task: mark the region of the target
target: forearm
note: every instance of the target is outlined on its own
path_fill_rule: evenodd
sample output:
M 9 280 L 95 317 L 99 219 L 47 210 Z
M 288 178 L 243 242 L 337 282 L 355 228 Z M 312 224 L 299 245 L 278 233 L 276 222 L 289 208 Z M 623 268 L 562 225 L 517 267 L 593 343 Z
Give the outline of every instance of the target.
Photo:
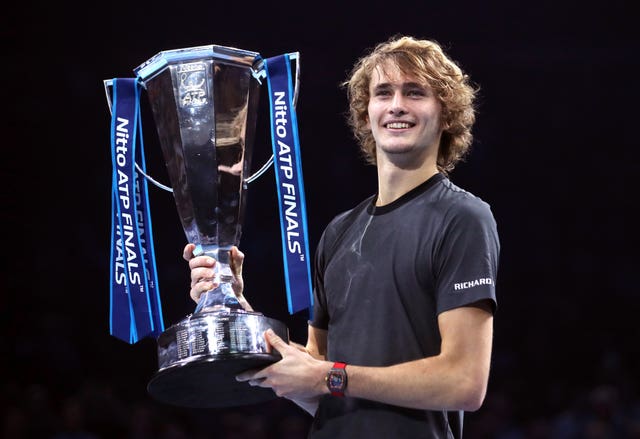
M 442 337 L 440 354 L 413 361 L 385 367 L 369 367 L 347 366 L 349 381 L 346 395 L 368 399 L 400 406 L 431 410 L 458 410 L 473 411 L 479 408 L 485 397 L 489 374 L 492 340 L 492 315 L 483 307 L 465 307 L 443 313 L 439 317 L 439 326 Z
M 456 361 L 440 356 L 436 356 L 386 367 L 367 367 L 347 365 L 349 379 L 346 396 L 362 398 L 399 406 L 428 410 L 458 410 L 473 411 L 479 408 L 485 396 L 488 373 L 475 365 L 456 364 Z

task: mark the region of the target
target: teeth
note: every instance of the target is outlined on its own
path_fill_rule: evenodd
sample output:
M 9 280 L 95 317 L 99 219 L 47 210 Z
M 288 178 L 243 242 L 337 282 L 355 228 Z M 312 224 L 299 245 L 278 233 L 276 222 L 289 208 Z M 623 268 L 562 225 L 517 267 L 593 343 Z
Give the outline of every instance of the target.
M 411 127 L 409 123 L 401 122 L 393 122 L 395 123 L 391 123 L 387 124 L 387 128 L 398 129 L 407 128 Z

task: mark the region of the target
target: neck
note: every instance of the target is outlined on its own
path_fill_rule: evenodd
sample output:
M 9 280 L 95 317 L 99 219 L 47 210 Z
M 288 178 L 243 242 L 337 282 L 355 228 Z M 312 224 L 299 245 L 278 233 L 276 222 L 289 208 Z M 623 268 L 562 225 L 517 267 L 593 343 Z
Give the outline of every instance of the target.
M 376 201 L 376 206 L 384 206 L 396 200 L 436 174 L 438 170 L 435 162 L 431 163 L 424 163 L 421 167 L 410 169 L 398 167 L 389 162 L 378 163 L 378 197 Z

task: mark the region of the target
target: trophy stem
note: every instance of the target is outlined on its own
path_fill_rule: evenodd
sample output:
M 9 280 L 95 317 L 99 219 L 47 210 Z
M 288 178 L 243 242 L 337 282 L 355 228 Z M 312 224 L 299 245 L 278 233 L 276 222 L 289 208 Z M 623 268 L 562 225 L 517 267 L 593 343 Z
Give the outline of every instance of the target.
M 219 286 L 202 294 L 194 312 L 195 313 L 220 310 L 244 310 L 237 299 L 232 287 L 232 283 L 234 279 L 230 266 L 230 247 L 206 246 L 199 246 L 194 253 L 207 255 L 216 259 L 216 264 L 214 268 L 215 273 L 213 282 Z

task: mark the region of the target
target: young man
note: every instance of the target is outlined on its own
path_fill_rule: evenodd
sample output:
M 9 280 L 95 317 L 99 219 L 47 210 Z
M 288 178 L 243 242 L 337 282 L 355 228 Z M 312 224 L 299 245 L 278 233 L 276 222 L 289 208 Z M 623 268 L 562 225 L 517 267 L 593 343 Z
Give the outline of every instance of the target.
M 368 161 L 377 166 L 378 192 L 351 210 L 337 216 L 324 231 L 316 252 L 314 280 L 314 319 L 309 323 L 307 347 L 289 345 L 268 330 L 265 335 L 270 345 L 282 355 L 282 360 L 261 370 L 245 372 L 236 378 L 256 386 L 272 388 L 277 395 L 290 399 L 314 416 L 310 438 L 461 438 L 463 411 L 477 411 L 485 398 L 490 366 L 496 276 L 498 271 L 499 241 L 494 219 L 487 203 L 453 184 L 446 176 L 465 155 L 471 143 L 475 92 L 466 75 L 443 52 L 438 43 L 401 36 L 381 44 L 357 62 L 346 84 L 350 103 L 350 123 Z M 192 256 L 193 245 L 186 245 L 183 256 L 190 261 L 192 282 L 191 297 L 197 301 L 200 294 L 212 288 L 212 258 Z M 240 286 L 236 290 L 242 302 L 241 283 L 242 252 L 231 250 Z

